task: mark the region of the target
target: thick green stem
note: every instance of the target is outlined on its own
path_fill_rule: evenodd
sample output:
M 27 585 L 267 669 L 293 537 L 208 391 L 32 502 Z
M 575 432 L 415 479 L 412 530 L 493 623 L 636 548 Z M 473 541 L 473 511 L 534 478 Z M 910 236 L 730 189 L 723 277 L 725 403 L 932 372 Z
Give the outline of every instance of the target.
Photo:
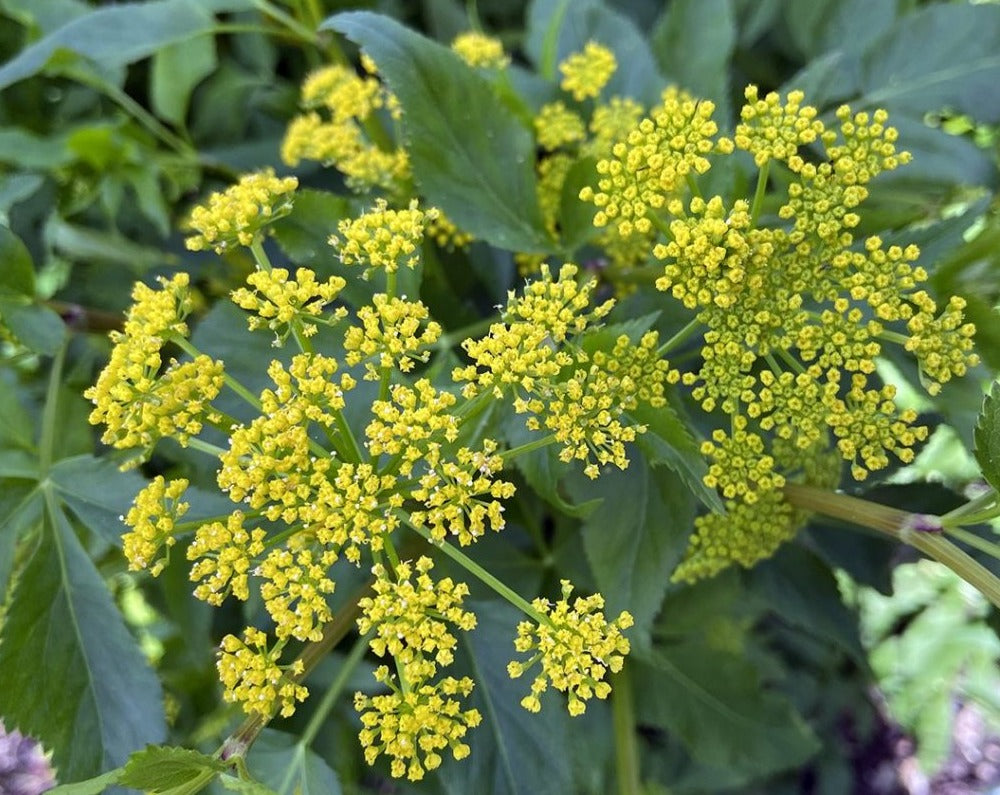
M 983 538 L 977 534 L 959 527 L 954 527 L 944 526 L 944 533 L 964 543 L 969 546 L 981 551 L 1000 561 L 1000 545 Z
M 639 795 L 642 791 L 640 777 L 639 756 L 636 742 L 634 704 L 634 694 L 627 667 L 612 677 L 612 689 L 611 704 L 614 734 L 617 788 L 618 795 Z
M 755 227 L 759 219 L 760 214 L 765 196 L 770 166 L 770 160 L 759 169 L 756 188 L 751 207 L 751 226 Z
M 696 317 L 690 321 L 670 338 L 659 347 L 656 354 L 661 357 L 684 342 L 694 334 L 702 324 Z
M 554 433 L 507 450 L 501 453 L 500 456 L 505 462 L 535 450 L 544 448 L 556 442 L 556 437 Z
M 227 452 L 225 449 L 207 442 L 196 437 L 191 437 L 187 439 L 186 446 L 204 452 L 212 457 L 217 458 Z

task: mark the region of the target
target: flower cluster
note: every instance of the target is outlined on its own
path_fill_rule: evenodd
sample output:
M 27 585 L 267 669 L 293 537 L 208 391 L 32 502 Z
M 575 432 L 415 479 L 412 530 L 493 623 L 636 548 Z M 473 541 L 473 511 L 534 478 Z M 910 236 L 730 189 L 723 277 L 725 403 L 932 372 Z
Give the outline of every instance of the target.
M 514 647 L 518 652 L 534 654 L 527 662 L 511 661 L 507 667 L 511 678 L 518 678 L 540 661 L 541 669 L 532 683 L 530 694 L 520 702 L 529 711 L 538 712 L 541 707 L 539 696 L 550 686 L 569 695 L 568 710 L 571 715 L 581 715 L 586 709 L 586 702 L 592 698 L 606 699 L 612 688 L 605 680 L 607 675 L 621 670 L 625 656 L 630 652 L 630 644 L 621 632 L 633 625 L 633 616 L 623 611 L 614 621 L 608 622 L 603 613 L 604 599 L 599 593 L 569 602 L 573 587 L 568 580 L 562 580 L 562 598 L 554 604 L 543 598 L 536 599 L 532 604 L 543 620 L 520 622 Z
M 427 346 L 432 345 L 440 336 L 442 329 L 435 321 L 426 322 L 421 332 L 421 325 L 429 318 L 429 311 L 423 303 L 394 298 L 380 293 L 372 297 L 372 305 L 361 307 L 356 315 L 361 325 L 348 327 L 344 339 L 347 363 L 352 366 L 365 361 L 366 379 L 379 380 L 382 371 L 395 368 L 404 373 L 411 371 L 416 362 L 426 362 L 429 357 Z
M 570 93 L 576 101 L 597 97 L 617 68 L 617 61 L 612 51 L 594 41 L 589 41 L 581 52 L 571 54 L 568 58 L 559 65 L 559 70 L 562 75 L 561 88 Z
M 268 720 L 279 707 L 282 716 L 289 716 L 294 713 L 295 703 L 303 701 L 307 695 L 307 688 L 297 683 L 296 678 L 303 673 L 302 663 L 298 661 L 288 666 L 278 665 L 277 657 L 280 651 L 268 650 L 266 634 L 253 628 L 244 630 L 243 640 L 228 634 L 222 641 L 217 667 L 224 690 L 223 695 L 226 701 L 240 703 L 247 714 L 256 714 Z
M 314 271 L 304 268 L 297 269 L 294 279 L 290 279 L 289 270 L 282 268 L 255 271 L 248 276 L 247 283 L 252 289 L 242 287 L 234 291 L 231 296 L 233 303 L 252 314 L 248 319 L 249 329 L 254 330 L 267 328 L 275 332 L 277 345 L 283 342 L 293 330 L 299 329 L 305 337 L 313 336 L 317 332 L 317 322 L 330 322 L 346 315 L 346 308 L 340 307 L 327 318 L 321 318 L 324 308 L 334 300 L 347 283 L 342 277 L 332 276 L 325 282 L 317 282 Z
M 0 719 L 0 791 L 8 795 L 40 795 L 56 786 L 55 773 L 48 755 L 37 740 L 16 730 L 9 731 Z
M 122 537 L 125 556 L 129 563 L 129 568 L 134 571 L 148 569 L 153 577 L 158 576 L 169 561 L 169 549 L 177 541 L 174 535 L 178 519 L 188 511 L 190 504 L 179 500 L 190 483 L 185 479 L 172 480 L 168 483 L 158 474 L 135 498 L 132 506 L 122 520 L 131 530 Z M 164 546 L 168 549 L 163 557 L 158 557 L 159 550 Z
M 379 110 L 385 110 L 394 116 L 398 111 L 397 99 L 377 80 L 375 65 L 368 59 L 364 59 L 369 76 L 360 76 L 352 69 L 339 65 L 325 67 L 311 74 L 304 82 L 302 88 L 302 104 L 306 112 L 294 118 L 287 129 L 281 150 L 281 158 L 288 166 L 295 166 L 303 160 L 315 160 L 335 167 L 344 175 L 347 186 L 361 193 L 377 187 L 398 194 L 410 179 L 409 157 L 403 148 L 391 146 L 383 130 Z
M 504 51 L 502 43 L 497 39 L 475 31 L 467 31 L 456 36 L 451 43 L 451 49 L 468 64 L 473 67 L 493 69 L 504 69 L 511 61 Z
M 248 246 L 256 239 L 263 227 L 290 212 L 294 193 L 299 183 L 295 177 L 278 178 L 272 168 L 242 177 L 237 184 L 224 191 L 211 194 L 206 203 L 193 208 L 187 224 L 198 233 L 186 238 L 187 249 L 198 251 L 211 248 L 219 254 L 234 245 Z
M 364 278 L 368 278 L 373 269 L 381 269 L 388 273 L 394 273 L 402 263 L 410 269 L 415 268 L 419 260 L 417 248 L 423 240 L 425 225 L 439 213 L 436 209 L 420 210 L 416 200 L 411 201 L 407 209 L 391 210 L 384 199 L 378 199 L 373 209 L 354 220 L 342 220 L 338 226 L 339 236 L 330 236 L 330 245 L 337 249 L 342 262 L 347 265 L 365 264 Z
M 181 273 L 168 280 L 160 276 L 160 291 L 138 283 L 132 293 L 134 303 L 128 312 L 122 331 L 112 331 L 109 336 L 114 344 L 109 361 L 95 384 L 83 393 L 95 406 L 89 417 L 90 423 L 105 425 L 102 442 L 120 449 L 137 449 L 141 452 L 126 465 L 135 465 L 145 458 L 160 438 L 173 437 L 183 445 L 200 432 L 204 421 L 215 422 L 221 419 L 210 405 L 223 386 L 223 364 L 200 354 L 191 361 L 182 363 L 172 359 L 163 369 L 162 349 L 169 339 L 182 337 L 187 331 L 185 320 L 193 305 L 187 274 Z

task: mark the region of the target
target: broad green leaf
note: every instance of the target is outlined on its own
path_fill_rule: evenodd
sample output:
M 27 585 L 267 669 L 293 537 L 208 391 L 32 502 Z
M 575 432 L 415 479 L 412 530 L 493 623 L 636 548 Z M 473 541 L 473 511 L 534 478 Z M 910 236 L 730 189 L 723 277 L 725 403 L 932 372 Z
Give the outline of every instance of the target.
M 43 505 L 41 497 L 30 481 L 22 481 L 0 480 L 0 594 L 6 594 L 11 575 L 14 569 L 16 552 L 20 538 L 39 526 Z M 0 705 L 0 715 L 4 711 Z
M 600 0 L 534 0 L 529 8 L 525 46 L 526 54 L 543 75 L 558 82 L 562 77 L 555 68 L 550 75 L 548 70 L 575 52 L 581 51 L 589 40 L 596 41 L 614 52 L 618 64 L 616 71 L 602 91 L 602 97 L 629 96 L 649 105 L 655 104 L 667 82 L 661 75 L 646 38 L 630 18 L 613 10 Z
M 729 62 L 736 43 L 736 23 L 731 0 L 676 0 L 668 6 L 651 34 L 654 53 L 664 74 L 695 96 L 713 101 L 716 105 L 715 117 L 721 128 L 727 128 L 731 117 L 730 97 Z
M 995 489 L 1000 490 L 1000 381 L 995 381 L 983 403 L 974 432 L 974 455 L 987 482 Z
M 72 224 L 53 214 L 45 226 L 46 240 L 58 251 L 72 258 L 90 262 L 103 262 L 124 266 L 137 275 L 155 267 L 179 265 L 179 258 L 174 254 L 150 247 L 137 244 L 118 235 Z
M 118 782 L 122 770 L 113 770 L 99 776 L 75 783 L 61 785 L 47 791 L 47 795 L 100 795 Z
M 280 247 L 292 261 L 298 264 L 312 266 L 315 261 L 322 262 L 336 260 L 336 255 L 328 242 L 329 237 L 337 233 L 338 222 L 351 214 L 349 198 L 313 189 L 301 189 L 296 191 L 291 212 L 273 223 L 270 228 Z
M 814 0 L 807 3 L 784 2 L 783 7 L 787 33 L 807 60 L 832 49 L 862 50 L 873 38 L 886 32 L 894 23 L 899 13 L 899 4 L 895 2 L 871 2 L 867 0 Z
M 53 761 L 63 779 L 73 781 L 123 764 L 132 751 L 165 738 L 165 723 L 160 685 L 121 619 L 107 589 L 52 494 L 47 496 L 43 539 L 21 574 L 10 598 L 0 637 L 0 681 L 4 681 L 3 715 L 23 731 L 39 738 L 53 753 Z
M 74 159 L 72 154 L 66 147 L 65 135 L 58 135 L 44 138 L 22 129 L 14 127 L 0 128 L 0 161 L 22 169 L 52 170 L 66 165 Z
M 176 42 L 158 50 L 153 57 L 150 79 L 150 98 L 153 109 L 160 117 L 179 126 L 183 126 L 186 118 L 190 96 L 198 83 L 214 70 L 217 64 L 215 40 L 212 36 L 203 35 Z
M 562 189 L 560 201 L 559 230 L 564 249 L 568 252 L 572 252 L 585 244 L 596 235 L 597 230 L 593 225 L 593 220 L 596 210 L 594 206 L 579 199 L 580 190 L 586 186 L 594 184 L 596 176 L 596 160 L 588 157 L 574 162 L 567 173 Z
M 66 327 L 60 316 L 48 307 L 27 302 L 21 298 L 0 298 L 0 325 L 5 325 L 24 346 L 35 352 L 47 355 L 53 355 L 59 350 L 66 336 Z
M 931 4 L 905 16 L 861 51 L 855 51 L 848 43 L 815 62 L 787 82 L 788 88 L 802 88 L 812 103 L 828 108 L 846 100 L 859 108 L 881 107 L 919 119 L 927 112 L 947 108 L 988 123 L 1000 122 L 1000 93 L 994 89 L 1000 80 L 1000 52 L 994 44 L 1000 39 L 1000 7 L 993 4 L 948 4 Z
M 642 662 L 633 660 L 634 691 L 641 696 L 635 705 L 639 722 L 668 730 L 682 741 L 693 758 L 706 764 L 747 771 L 762 776 L 801 765 L 819 749 L 819 742 L 791 705 L 782 697 L 763 688 L 758 673 L 750 661 L 698 641 L 688 641 L 642 654 Z
M 33 298 L 35 294 L 34 273 L 34 266 L 30 254 L 20 238 L 11 231 L 7 226 L 0 224 L 0 295 L 6 294 Z
M 450 50 L 408 29 L 391 19 L 367 12 L 346 12 L 327 19 L 320 28 L 338 30 L 361 47 L 377 63 L 380 72 L 401 103 L 406 144 L 415 177 L 428 202 L 444 211 L 459 227 L 501 248 L 529 252 L 551 251 L 553 243 L 544 229 L 537 201 L 534 171 L 535 145 L 531 131 L 501 102 L 490 83 Z
M 61 50 L 70 51 L 91 61 L 103 69 L 115 69 L 150 56 L 165 46 L 197 36 L 213 33 L 215 22 L 206 4 L 192 0 L 154 0 L 150 2 L 133 2 L 100 9 L 73 19 L 27 47 L 0 68 L 0 89 L 38 73 Z
M 856 618 L 844 605 L 833 573 L 817 556 L 797 544 L 785 544 L 774 557 L 761 563 L 748 573 L 750 588 L 762 597 L 781 621 L 792 625 L 802 632 L 823 638 L 835 647 L 847 653 L 863 669 L 868 665 L 858 632 Z
M 30 198 L 35 194 L 47 183 L 42 175 L 24 172 L 14 172 L 0 177 L 0 213 L 7 214 L 12 207 Z
M 689 429 L 670 403 L 656 408 L 643 404 L 628 413 L 631 418 L 647 427 L 646 433 L 638 435 L 635 443 L 642 451 L 652 466 L 664 465 L 676 472 L 687 487 L 703 505 L 716 512 L 724 512 L 724 506 L 717 492 L 705 485 L 703 478 L 707 471 L 707 463 Z
M 35 424 L 31 416 L 25 409 L 22 403 L 17 377 L 12 369 L 1 369 L 0 374 L 0 405 L 3 409 L 0 413 L 0 447 L 13 447 L 25 450 L 33 450 L 35 446 L 34 442 Z
M 465 737 L 472 751 L 467 759 L 455 762 L 449 754 L 442 754 L 445 760 L 437 774 L 443 790 L 450 795 L 465 795 L 472 792 L 488 792 L 494 795 L 561 795 L 573 791 L 569 744 L 574 725 L 566 710 L 564 697 L 553 692 L 546 693 L 540 714 L 527 713 L 518 703 L 528 693 L 533 676 L 530 671 L 517 680 L 511 680 L 506 670 L 507 663 L 518 656 L 513 647 L 517 623 L 524 615 L 504 602 L 480 602 L 467 605 L 476 614 L 478 623 L 474 631 L 461 634 L 460 639 L 471 661 L 470 674 L 477 683 L 467 705 L 480 710 L 483 722 Z
M 279 795 L 339 795 L 341 789 L 338 777 L 326 761 L 291 735 L 266 728 L 253 746 L 247 758 L 247 766 L 253 776 Z
M 57 462 L 52 468 L 50 477 L 61 498 L 83 524 L 103 539 L 116 546 L 121 547 L 121 536 L 126 528 L 121 519 L 127 512 L 136 494 L 147 485 L 147 481 L 134 470 L 122 472 L 113 460 L 106 458 L 99 459 L 89 455 L 80 455 Z
M 119 784 L 156 794 L 202 781 L 206 783 L 229 766 L 220 760 L 191 749 L 166 746 L 150 746 L 131 755 L 118 780 Z
M 670 581 L 670 576 L 683 554 L 690 533 L 695 511 L 695 499 L 676 474 L 666 469 L 652 467 L 640 456 L 635 456 L 625 472 L 610 468 L 593 482 L 579 476 L 568 479 L 569 493 L 578 499 L 585 495 L 604 499 L 601 505 L 587 517 L 582 526 L 584 547 L 599 590 L 606 600 L 606 613 L 610 619 L 627 609 L 635 619 L 635 629 L 630 631 L 642 636 L 647 634 L 659 609 Z

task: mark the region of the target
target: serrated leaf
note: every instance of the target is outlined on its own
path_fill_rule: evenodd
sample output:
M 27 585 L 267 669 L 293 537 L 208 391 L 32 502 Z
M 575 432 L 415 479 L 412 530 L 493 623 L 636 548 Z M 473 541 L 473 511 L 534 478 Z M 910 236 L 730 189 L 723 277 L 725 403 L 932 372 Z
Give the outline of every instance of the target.
M 340 31 L 372 57 L 402 107 L 406 146 L 417 182 L 429 203 L 440 208 L 461 228 L 503 249 L 530 252 L 548 252 L 554 245 L 545 230 L 538 205 L 534 173 L 535 145 L 532 132 L 501 102 L 489 82 L 447 48 L 428 39 L 389 18 L 368 12 L 345 12 L 326 19 L 319 28 Z
M 339 795 L 341 788 L 338 777 L 324 759 L 290 735 L 266 728 L 248 753 L 247 766 L 254 777 L 279 795 Z M 254 794 L 258 790 L 249 790 Z
M 11 370 L 0 371 L 0 406 L 4 407 L 0 414 L 0 447 L 16 447 L 25 450 L 34 450 L 34 422 L 23 406 L 20 397 L 16 378 Z
M 113 770 L 99 776 L 75 783 L 61 785 L 46 791 L 46 795 L 99 795 L 106 792 L 108 788 L 116 784 L 120 775 L 121 770 Z
M 43 506 L 43 502 L 33 483 L 10 481 L 2 482 L 0 493 L 0 594 L 6 594 L 10 576 L 14 568 L 17 545 L 23 535 L 39 525 Z M 0 714 L 2 714 L 2 705 L 0 705 Z
M 576 498 L 586 495 L 603 499 L 601 505 L 587 517 L 582 526 L 584 548 L 599 590 L 606 600 L 606 611 L 609 618 L 626 609 L 635 618 L 635 634 L 647 634 L 659 609 L 670 581 L 670 575 L 682 556 L 690 534 L 695 511 L 695 500 L 678 476 L 666 469 L 654 469 L 637 455 L 626 472 L 610 468 L 593 482 L 579 475 L 568 479 L 568 492 Z
M 555 66 L 572 53 L 581 51 L 589 40 L 595 41 L 612 50 L 616 57 L 618 67 L 602 91 L 602 96 L 629 96 L 648 105 L 655 103 L 666 83 L 651 52 L 646 38 L 629 17 L 611 9 L 600 0 L 534 0 L 529 9 L 525 45 L 526 54 L 543 76 L 558 82 L 560 78 Z
M 63 779 L 81 779 L 123 764 L 135 749 L 163 740 L 166 729 L 160 685 L 122 620 L 105 585 L 52 494 L 46 496 L 45 531 L 39 546 L 20 574 L 0 633 L 0 681 L 4 681 L 3 715 L 22 730 L 40 739 L 53 754 L 53 761 Z
M 1000 490 L 1000 381 L 995 381 L 984 401 L 974 431 L 974 455 L 980 467 L 984 479 L 995 489 Z
M 716 104 L 716 120 L 724 130 L 728 125 L 731 113 L 730 100 L 729 62 L 736 43 L 736 23 L 732 0 L 675 0 L 667 8 L 651 35 L 654 54 L 665 75 L 696 97 L 711 100 Z
M 670 404 L 655 408 L 645 403 L 628 413 L 632 419 L 648 428 L 646 432 L 637 436 L 636 444 L 644 454 L 652 466 L 667 466 L 679 475 L 687 487 L 703 505 L 715 512 L 724 512 L 724 504 L 716 491 L 707 487 L 703 479 L 707 471 L 707 463 L 688 427 Z
M 150 746 L 131 755 L 118 780 L 121 785 L 149 791 L 155 795 L 201 781 L 206 783 L 228 767 L 224 762 L 191 749 L 166 746 Z
M 121 547 L 121 535 L 126 529 L 120 518 L 126 514 L 136 494 L 147 485 L 147 481 L 134 470 L 122 472 L 112 460 L 96 458 L 90 455 L 81 455 L 59 461 L 53 465 L 50 476 L 61 498 L 88 528 L 107 541 Z
M 801 765 L 820 748 L 819 742 L 789 702 L 782 697 L 763 689 L 757 672 L 750 661 L 697 641 L 688 641 L 642 654 L 642 663 L 633 660 L 634 691 L 643 695 L 635 704 L 639 722 L 668 730 L 682 741 L 693 758 L 704 763 L 752 773 L 760 777 Z
M 0 89 L 38 73 L 59 51 L 75 53 L 105 69 L 115 69 L 149 56 L 169 44 L 215 31 L 215 22 L 205 4 L 191 0 L 154 0 L 150 2 L 124 3 L 113 7 L 103 8 L 73 19 L 24 49 L 0 68 Z
M 217 64 L 215 41 L 212 36 L 202 35 L 171 44 L 158 50 L 153 57 L 150 79 L 150 99 L 154 110 L 160 117 L 177 125 L 184 126 L 191 94 L 198 83 L 213 71 Z
M 540 714 L 527 713 L 519 704 L 530 688 L 531 673 L 512 681 L 506 671 L 506 663 L 517 656 L 513 646 L 517 623 L 524 615 L 506 603 L 480 602 L 467 605 L 477 616 L 477 629 L 461 635 L 460 640 L 471 661 L 471 674 L 476 684 L 468 704 L 480 711 L 483 721 L 464 738 L 471 749 L 470 757 L 456 762 L 449 753 L 436 775 L 448 795 L 464 795 L 471 792 L 487 792 L 497 795 L 559 795 L 573 791 L 569 747 L 572 718 L 567 715 L 564 697 L 553 692 L 546 693 Z

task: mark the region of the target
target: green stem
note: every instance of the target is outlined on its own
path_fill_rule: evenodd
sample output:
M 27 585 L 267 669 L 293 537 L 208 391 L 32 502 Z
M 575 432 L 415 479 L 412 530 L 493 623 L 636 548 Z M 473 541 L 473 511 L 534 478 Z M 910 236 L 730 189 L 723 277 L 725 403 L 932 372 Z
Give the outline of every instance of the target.
M 1000 544 L 991 542 L 972 532 L 959 527 L 949 527 L 945 526 L 944 531 L 946 535 L 953 537 L 962 542 L 989 555 L 995 559 L 1000 560 Z
M 759 218 L 765 196 L 770 167 L 770 160 L 759 169 L 756 188 L 751 207 L 751 226 L 755 227 Z
M 917 549 L 950 569 L 975 587 L 996 606 L 1000 608 L 1000 579 L 941 534 L 941 521 L 939 517 L 907 512 L 854 497 L 800 484 L 786 483 L 782 490 L 789 503 L 801 508 L 848 521 L 880 532 Z
M 550 445 L 557 441 L 555 434 L 550 435 L 537 439 L 507 450 L 501 453 L 500 456 L 505 462 L 513 459 L 519 456 Z
M 455 331 L 442 334 L 438 339 L 431 347 L 435 350 L 447 350 L 459 344 L 472 337 L 476 337 L 484 332 L 488 332 L 493 324 L 497 322 L 496 317 L 490 317 L 465 326 Z
M 249 390 L 233 377 L 224 371 L 223 376 L 224 382 L 231 390 L 242 398 L 250 405 L 258 411 L 261 409 L 261 404 L 257 397 L 252 394 Z M 171 336 L 170 341 L 177 345 L 182 350 L 193 358 L 199 356 L 202 352 L 194 346 L 185 338 L 178 336 Z
M 654 210 L 651 208 L 647 208 L 645 217 L 654 225 L 658 231 L 662 233 L 667 240 L 673 239 L 672 231 L 671 231 L 669 223 Z
M 199 451 L 207 453 L 215 458 L 219 457 L 227 452 L 225 449 L 195 437 L 188 438 L 186 446 Z
M 681 329 L 659 347 L 657 351 L 657 356 L 661 357 L 684 342 L 696 332 L 702 324 L 696 317 L 690 321 Z
M 446 541 L 436 541 L 427 528 L 419 527 L 412 522 L 407 514 L 400 512 L 401 517 L 407 525 L 426 540 L 476 577 L 482 582 L 523 612 L 530 618 L 539 623 L 550 624 L 549 618 L 538 611 L 526 600 L 476 562 Z
M 615 748 L 617 791 L 620 795 L 639 795 L 642 791 L 640 776 L 639 758 L 635 730 L 634 698 L 632 684 L 627 667 L 612 677 L 612 690 L 611 703 Z
M 347 445 L 347 451 L 350 461 L 354 463 L 361 463 L 364 459 L 364 455 L 348 423 L 341 410 L 337 410 L 334 414 L 336 424 L 342 438 Z
M 972 524 L 994 518 L 1000 508 L 1000 496 L 995 489 L 991 488 L 984 493 L 942 516 L 941 520 L 946 529 L 950 526 L 966 524 Z
M 319 42 L 317 34 L 302 24 L 293 17 L 266 0 L 254 0 L 254 4 L 261 13 L 279 23 L 294 33 L 305 42 L 318 47 Z

